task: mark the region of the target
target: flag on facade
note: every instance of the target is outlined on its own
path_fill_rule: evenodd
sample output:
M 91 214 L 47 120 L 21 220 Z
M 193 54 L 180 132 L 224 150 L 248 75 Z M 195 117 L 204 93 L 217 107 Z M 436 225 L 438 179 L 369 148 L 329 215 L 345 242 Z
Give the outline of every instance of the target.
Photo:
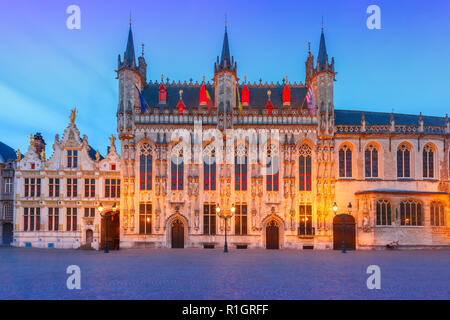
M 239 115 L 242 115 L 242 105 L 240 97 L 239 88 L 237 85 L 237 91 L 238 103 Z
M 213 108 L 214 107 L 213 102 L 210 95 L 208 90 L 206 90 L 207 104 L 209 108 Z
M 139 96 L 141 111 L 142 112 L 144 113 L 146 110 L 146 108 L 147 104 L 145 99 L 141 92 L 137 86 L 135 86 L 138 92 Z
M 312 118 L 315 107 L 313 92 L 312 87 L 310 86 L 307 93 L 306 98 L 308 109 L 309 114 Z

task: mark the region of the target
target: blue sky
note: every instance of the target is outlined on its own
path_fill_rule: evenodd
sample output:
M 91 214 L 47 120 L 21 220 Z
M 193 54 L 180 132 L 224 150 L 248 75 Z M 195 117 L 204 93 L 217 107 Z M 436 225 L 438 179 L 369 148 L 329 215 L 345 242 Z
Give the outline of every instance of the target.
M 70 109 L 76 106 L 78 110 L 77 125 L 82 134 L 88 135 L 90 144 L 105 154 L 109 135 L 116 132 L 115 116 L 118 96 L 118 85 L 115 75 L 118 54 L 123 54 L 127 39 L 129 15 L 131 10 L 136 53 L 140 53 L 140 43 L 145 42 L 145 55 L 148 65 L 148 79 L 158 80 L 162 74 L 174 80 L 201 80 L 204 74 L 208 79 L 213 78 L 213 65 L 222 45 L 225 12 L 228 17 L 228 27 L 231 52 L 238 64 L 238 76 L 252 81 L 280 81 L 287 75 L 290 81 L 304 81 L 307 42 L 311 41 L 313 54 L 317 56 L 322 16 L 325 22 L 325 33 L 328 52 L 336 60 L 335 106 L 339 109 L 350 109 L 434 115 L 443 116 L 450 111 L 449 75 L 450 71 L 450 2 L 409 0 L 373 1 L 229 0 L 225 1 L 205 0 L 163 1 L 121 0 L 41 0 L 37 1 L 3 0 L 0 21 L 2 40 L 0 47 L 0 141 L 26 152 L 29 133 L 41 132 L 46 140 L 48 155 L 56 133 L 61 134 L 67 125 Z M 74 3 L 81 8 L 81 30 L 66 29 L 66 8 Z M 367 6 L 377 4 L 381 10 L 381 30 L 369 30 L 366 26 Z

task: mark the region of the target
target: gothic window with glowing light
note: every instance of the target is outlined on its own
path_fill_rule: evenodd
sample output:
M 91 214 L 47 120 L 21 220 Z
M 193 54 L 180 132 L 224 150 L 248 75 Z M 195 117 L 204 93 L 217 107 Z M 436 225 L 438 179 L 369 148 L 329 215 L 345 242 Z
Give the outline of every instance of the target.
M 152 205 L 148 203 L 140 203 L 139 210 L 139 234 L 151 234 L 152 232 Z
M 376 206 L 376 225 L 391 225 L 392 223 L 392 210 L 391 203 L 387 200 L 378 200 Z
M 299 148 L 299 191 L 311 191 L 312 173 L 312 150 L 308 145 L 304 144 Z
M 408 146 L 404 144 L 401 144 L 398 149 L 397 152 L 397 177 L 402 178 L 409 178 L 410 176 L 410 150 Z
M 434 178 L 434 152 L 432 147 L 428 145 L 424 147 L 423 152 L 423 177 L 426 178 Z
M 152 190 L 152 152 L 153 150 L 149 143 L 144 143 L 141 148 L 140 151 L 140 190 Z
M 247 172 L 248 158 L 247 149 L 244 144 L 238 144 L 235 151 L 235 191 L 247 191 Z
M 371 144 L 366 148 L 365 153 L 365 177 L 368 178 L 378 178 L 378 152 L 377 148 L 373 145 Z
M 312 206 L 310 205 L 300 205 L 299 208 L 299 235 L 312 235 L 314 234 L 312 224 Z
M 204 175 L 204 190 L 216 190 L 216 159 L 215 150 L 212 145 L 208 145 L 204 150 L 204 163 L 203 167 Z
M 247 233 L 247 205 L 245 204 L 236 204 L 235 207 L 235 235 L 246 235 Z
M 405 200 L 400 203 L 400 222 L 402 226 L 423 226 L 423 211 L 422 205 L 420 202 L 413 200 Z
M 267 149 L 266 166 L 266 191 L 279 191 L 279 157 L 278 146 L 275 144 L 270 144 Z
M 349 145 L 345 144 L 340 148 L 339 153 L 339 177 L 344 178 L 351 178 L 352 176 L 352 151 Z
M 445 226 L 445 209 L 444 205 L 440 202 L 432 202 L 430 208 L 430 224 L 433 226 Z
M 172 150 L 171 163 L 171 189 L 174 190 L 183 190 L 184 182 L 184 166 L 183 151 L 182 147 L 179 143 L 178 145 L 174 146 Z

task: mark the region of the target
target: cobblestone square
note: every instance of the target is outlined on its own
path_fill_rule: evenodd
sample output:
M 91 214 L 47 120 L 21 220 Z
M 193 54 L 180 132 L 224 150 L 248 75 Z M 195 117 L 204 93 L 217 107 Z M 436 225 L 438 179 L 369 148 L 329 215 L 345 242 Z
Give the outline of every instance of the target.
M 426 251 L 354 251 L 343 254 L 337 251 L 289 250 L 232 250 L 226 255 L 219 249 L 150 249 L 113 251 L 108 254 L 98 251 L 17 248 L 1 247 L 0 252 L 0 299 L 450 299 L 450 252 L 446 250 Z M 66 285 L 67 277 L 66 270 L 69 265 L 78 265 L 81 270 L 81 290 L 69 290 Z M 369 290 L 365 284 L 370 275 L 365 272 L 369 265 L 378 265 L 381 269 L 381 290 Z

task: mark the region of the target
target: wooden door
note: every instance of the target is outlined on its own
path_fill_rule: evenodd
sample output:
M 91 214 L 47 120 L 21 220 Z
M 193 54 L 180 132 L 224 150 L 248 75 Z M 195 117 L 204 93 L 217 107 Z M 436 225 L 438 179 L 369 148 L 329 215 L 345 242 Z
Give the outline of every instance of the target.
M 91 246 L 93 241 L 93 231 L 91 229 L 87 229 L 89 230 L 86 230 L 86 244 L 87 246 Z
M 172 248 L 184 248 L 184 225 L 181 220 L 177 219 L 172 224 L 172 229 L 171 227 L 172 233 Z
M 108 246 L 110 250 L 119 250 L 120 242 L 120 217 L 118 213 L 111 216 L 107 219 L 102 217 L 101 224 L 101 249 L 104 249 L 105 245 L 106 231 L 106 220 L 108 220 Z
M 344 237 L 345 245 L 347 250 L 355 250 L 356 246 L 356 230 L 355 219 L 350 215 L 339 215 L 334 218 L 333 223 L 333 250 L 342 250 L 342 239 L 343 233 L 342 222 L 342 218 L 344 218 Z
M 266 227 L 266 249 L 279 249 L 279 228 L 275 221 L 271 221 Z

